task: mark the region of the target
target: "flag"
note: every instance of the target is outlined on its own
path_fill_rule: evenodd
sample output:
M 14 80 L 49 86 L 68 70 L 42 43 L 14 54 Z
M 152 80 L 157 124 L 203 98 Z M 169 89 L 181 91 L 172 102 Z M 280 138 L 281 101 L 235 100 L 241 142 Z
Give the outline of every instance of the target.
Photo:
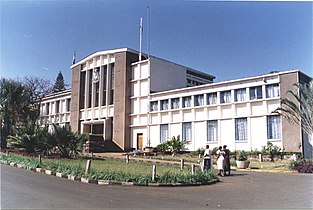
M 76 51 L 74 51 L 73 56 L 72 65 L 76 64 L 75 63 L 76 57 Z

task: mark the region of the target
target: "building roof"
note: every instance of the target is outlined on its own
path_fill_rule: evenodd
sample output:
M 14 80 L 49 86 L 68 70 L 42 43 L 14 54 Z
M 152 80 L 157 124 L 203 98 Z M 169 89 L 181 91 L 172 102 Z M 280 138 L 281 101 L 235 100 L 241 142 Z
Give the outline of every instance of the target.
M 95 52 L 87 56 L 81 60 L 72 65 L 71 68 L 73 68 L 80 64 L 84 63 L 94 57 L 98 55 L 109 54 L 113 54 L 121 52 L 131 52 L 137 54 L 139 54 L 139 52 L 129 48 L 118 48 L 120 49 L 115 49 L 100 51 Z
M 129 52 L 140 55 L 139 54 L 139 52 L 130 48 L 117 48 L 119 49 L 114 49 L 101 51 L 95 52 L 87 56 L 81 60 L 72 65 L 71 68 L 77 67 L 76 66 L 86 62 L 92 58 L 96 56 L 102 55 L 105 54 L 113 54 L 121 52 Z M 211 75 L 201 71 L 179 64 L 169 61 L 165 59 L 150 55 L 148 56 L 147 54 L 143 53 L 142 52 L 142 56 L 147 57 L 145 58 L 151 57 L 168 62 L 176 65 L 185 67 L 187 71 L 189 71 L 198 76 L 207 78 L 208 79 L 215 79 L 215 76 Z M 136 62 L 137 63 L 140 61 Z M 142 62 L 141 60 L 140 62 Z
M 213 83 L 196 86 L 183 88 L 169 90 L 167 91 L 158 92 L 150 94 L 151 95 L 157 96 L 158 95 L 174 93 L 174 92 L 191 91 L 196 90 L 200 88 L 202 89 L 207 88 L 213 88 L 217 86 L 228 85 L 236 84 L 244 82 L 248 80 L 252 80 L 263 79 L 267 77 L 273 76 L 277 76 L 279 75 L 293 73 L 297 72 L 301 73 L 303 73 L 298 70 L 287 70 L 289 71 L 285 71 L 279 72 L 279 71 L 261 75 L 249 77 L 241 78 L 239 79 L 229 80 Z

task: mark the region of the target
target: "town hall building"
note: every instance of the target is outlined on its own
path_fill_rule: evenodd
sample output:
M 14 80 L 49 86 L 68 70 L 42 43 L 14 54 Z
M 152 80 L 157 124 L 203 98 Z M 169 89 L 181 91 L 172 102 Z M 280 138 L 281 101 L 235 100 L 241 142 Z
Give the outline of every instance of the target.
M 280 107 L 282 98 L 286 97 L 286 92 L 296 83 L 308 83 L 311 78 L 297 70 L 274 72 L 268 74 L 220 82 L 214 82 L 215 77 L 206 73 L 162 59 L 152 56 L 144 55 L 140 57 L 137 51 L 127 48 L 123 48 L 93 53 L 71 66 L 72 72 L 71 90 L 64 91 L 46 96 L 41 103 L 40 124 L 58 124 L 64 126 L 70 126 L 73 131 L 90 134 L 90 143 L 93 142 L 98 148 L 94 151 L 129 151 L 133 149 L 141 150 L 149 144 L 154 147 L 174 136 L 179 136 L 184 141 L 188 142 L 185 150 L 194 151 L 208 144 L 212 148 L 227 144 L 230 150 L 261 150 L 269 141 L 287 151 L 308 153 L 312 155 L 312 147 L 308 142 L 307 138 L 299 127 L 292 125 L 279 115 L 273 112 L 276 108 Z

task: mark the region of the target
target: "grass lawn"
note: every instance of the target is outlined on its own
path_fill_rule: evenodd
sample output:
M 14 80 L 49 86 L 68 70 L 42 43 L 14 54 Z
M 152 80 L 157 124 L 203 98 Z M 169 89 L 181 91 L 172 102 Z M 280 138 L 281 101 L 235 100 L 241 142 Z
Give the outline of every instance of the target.
M 290 161 L 269 162 L 267 162 L 251 161 L 250 164 L 249 168 L 252 169 L 269 170 L 279 172 L 290 172 L 293 170 L 289 169 L 289 165 Z M 184 155 L 178 155 L 173 157 L 169 155 L 148 156 L 138 156 L 138 158 L 152 159 L 161 160 L 167 160 L 179 162 L 180 162 L 183 158 L 185 162 L 195 163 L 199 163 L 204 159 L 194 156 L 186 155 L 182 154 Z M 236 167 L 236 162 L 233 158 L 231 161 L 231 165 L 235 167 Z M 217 165 L 216 164 L 216 159 L 213 155 L 213 164 Z
M 151 175 L 152 171 L 153 163 L 131 160 L 127 164 L 125 160 L 113 158 L 106 158 L 102 160 L 91 160 L 91 170 L 99 171 L 104 172 L 112 171 L 113 170 L 117 172 L 124 172 L 126 171 L 133 174 L 144 174 Z M 74 166 L 78 167 L 85 168 L 87 160 L 85 159 L 80 159 L 76 160 L 72 159 L 63 159 L 59 160 L 53 159 L 45 159 L 42 161 L 43 165 L 49 166 L 51 164 L 61 164 L 67 166 Z M 192 172 L 190 167 L 185 167 L 181 171 L 180 166 L 176 165 L 172 165 L 166 164 L 156 163 L 157 173 L 162 174 L 167 172 L 178 173 L 183 173 L 187 174 Z M 200 168 L 196 168 L 196 170 L 200 170 Z
M 54 173 L 58 172 L 64 175 L 70 175 L 83 177 L 96 180 L 109 180 L 129 182 L 133 182 L 140 185 L 146 185 L 149 183 L 182 183 L 186 184 L 207 183 L 216 178 L 216 175 L 211 171 L 204 173 L 197 167 L 194 175 L 191 172 L 191 167 L 186 167 L 181 171 L 180 166 L 160 163 L 156 164 L 156 176 L 154 180 L 152 180 L 152 173 L 153 163 L 132 160 L 128 163 L 124 160 L 112 158 L 106 158 L 102 160 L 92 160 L 90 170 L 88 174 L 85 174 L 85 170 L 87 161 L 86 159 L 52 159 L 44 158 L 40 164 L 38 158 L 28 157 L 24 157 L 19 155 L 11 154 L 5 155 L 7 154 L 0 153 L 0 159 L 2 163 L 8 163 L 13 162 L 24 165 L 25 167 L 32 168 L 42 167 L 42 168 L 50 170 Z
M 293 171 L 288 167 L 289 163 L 288 161 L 282 161 L 280 162 L 250 162 L 250 164 L 249 168 L 254 169 L 270 170 L 279 172 L 280 171 L 284 171 L 288 172 L 289 171 Z

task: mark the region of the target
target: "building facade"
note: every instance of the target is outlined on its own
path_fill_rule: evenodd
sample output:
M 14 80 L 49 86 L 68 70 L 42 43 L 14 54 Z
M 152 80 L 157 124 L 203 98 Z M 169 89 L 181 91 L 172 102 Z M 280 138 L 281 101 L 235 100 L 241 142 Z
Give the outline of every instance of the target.
M 281 100 L 294 83 L 307 82 L 311 79 L 297 70 L 287 71 L 240 79 L 214 83 L 214 76 L 152 56 L 139 59 L 138 52 L 127 48 L 97 52 L 72 65 L 72 89 L 59 95 L 47 96 L 42 103 L 42 111 L 41 124 L 49 123 L 70 124 L 73 131 L 85 132 L 101 141 L 110 142 L 103 151 L 117 150 L 126 151 L 135 148 L 141 150 L 150 143 L 154 147 L 171 137 L 180 135 L 181 139 L 188 142 L 187 150 L 195 150 L 208 144 L 211 148 L 226 144 L 232 150 L 260 150 L 269 141 L 287 151 L 298 152 L 309 152 L 304 149 L 309 148 L 299 127 L 290 124 L 279 115 L 272 112 L 281 105 Z M 55 110 L 64 103 L 66 112 L 63 118 L 58 117 L 51 112 L 51 116 L 43 113 L 48 107 Z M 71 103 L 69 112 L 66 106 L 69 99 Z
M 67 90 L 62 92 L 58 93 L 51 94 L 42 99 L 42 101 L 40 107 L 40 115 L 38 121 L 39 124 L 44 125 L 48 125 L 52 126 L 52 124 L 56 124 L 62 126 L 70 126 L 70 120 L 71 98 L 71 90 Z

